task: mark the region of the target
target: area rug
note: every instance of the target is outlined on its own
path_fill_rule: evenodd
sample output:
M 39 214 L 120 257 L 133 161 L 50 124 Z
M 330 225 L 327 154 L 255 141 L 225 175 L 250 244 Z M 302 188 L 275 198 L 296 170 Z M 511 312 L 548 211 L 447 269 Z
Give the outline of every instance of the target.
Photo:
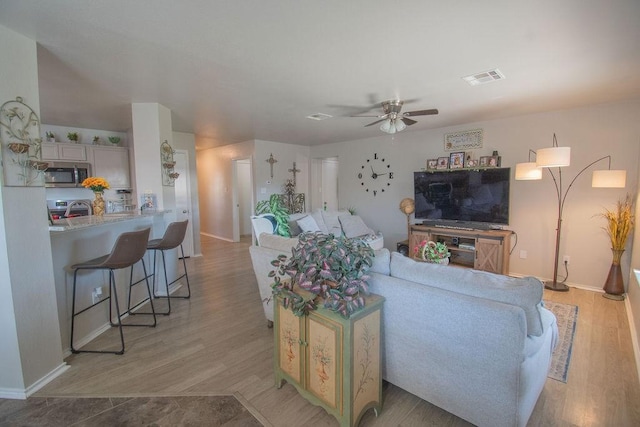
M 234 396 L 153 396 L 149 397 L 83 397 L 79 398 L 65 397 L 31 397 L 26 400 L 8 400 L 0 399 L 0 425 L 21 426 L 46 426 L 50 427 L 65 426 L 137 426 L 144 425 L 167 426 L 235 426 L 260 427 L 264 425 Z
M 573 340 L 575 333 L 578 310 L 578 306 L 548 301 L 544 300 L 544 306 L 554 314 L 557 320 L 558 330 L 559 334 L 557 346 L 553 352 L 550 370 L 548 374 L 549 378 L 566 383 L 572 351 Z

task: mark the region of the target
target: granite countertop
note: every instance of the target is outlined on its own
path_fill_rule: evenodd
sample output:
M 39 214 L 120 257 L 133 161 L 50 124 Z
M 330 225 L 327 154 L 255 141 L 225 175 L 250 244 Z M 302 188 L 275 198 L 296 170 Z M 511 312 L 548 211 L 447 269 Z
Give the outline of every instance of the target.
M 84 216 L 55 220 L 53 221 L 53 225 L 49 225 L 49 230 L 52 234 L 62 232 L 82 229 L 117 222 L 133 220 L 148 217 L 152 217 L 158 215 L 162 215 L 172 211 L 166 210 L 160 210 L 156 211 L 146 211 L 142 214 L 138 211 L 125 212 L 106 214 L 103 216 Z

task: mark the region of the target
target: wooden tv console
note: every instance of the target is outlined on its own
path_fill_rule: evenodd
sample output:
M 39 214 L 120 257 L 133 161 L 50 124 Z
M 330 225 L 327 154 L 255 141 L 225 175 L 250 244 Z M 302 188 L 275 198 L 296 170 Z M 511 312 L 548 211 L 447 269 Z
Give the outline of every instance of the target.
M 470 268 L 506 275 L 509 271 L 510 239 L 513 231 L 507 230 L 486 230 L 452 227 L 421 225 L 412 225 L 410 229 L 409 250 L 409 256 L 413 256 L 415 247 L 423 240 L 445 243 L 451 252 L 450 264 Z

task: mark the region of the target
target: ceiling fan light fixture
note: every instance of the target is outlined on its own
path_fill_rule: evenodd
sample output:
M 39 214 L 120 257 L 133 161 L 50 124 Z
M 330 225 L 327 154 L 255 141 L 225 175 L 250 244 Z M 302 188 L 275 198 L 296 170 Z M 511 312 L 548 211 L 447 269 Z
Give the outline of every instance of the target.
M 385 119 L 387 120 L 384 120 L 380 127 L 380 130 L 387 133 L 394 133 L 395 131 L 395 127 L 393 132 L 391 132 L 391 120 L 389 119 Z
M 395 122 L 396 131 L 399 132 L 404 130 L 407 126 L 401 119 L 397 119 L 393 122 Z

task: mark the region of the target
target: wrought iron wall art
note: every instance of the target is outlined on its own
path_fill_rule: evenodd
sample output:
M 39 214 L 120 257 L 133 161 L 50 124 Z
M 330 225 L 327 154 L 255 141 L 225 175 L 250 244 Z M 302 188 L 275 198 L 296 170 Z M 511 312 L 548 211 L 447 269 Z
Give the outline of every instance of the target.
M 296 193 L 296 186 L 294 180 L 288 179 L 283 186 L 284 194 L 280 194 L 279 197 L 282 203 L 290 214 L 297 213 L 301 213 L 305 212 L 305 197 L 304 193 Z M 294 164 L 294 170 L 295 168 L 295 162 Z
M 170 145 L 166 139 L 161 145 L 160 150 L 161 155 L 162 177 L 162 186 L 175 186 L 175 180 L 179 177 L 179 173 L 175 172 L 174 151 Z
M 13 101 L 5 102 L 0 108 L 0 133 L 2 166 L 5 186 L 44 186 L 43 172 L 48 166 L 48 162 L 41 162 L 41 147 L 42 139 L 40 135 L 40 121 L 36 113 L 27 105 L 23 101 L 22 97 L 18 97 Z

